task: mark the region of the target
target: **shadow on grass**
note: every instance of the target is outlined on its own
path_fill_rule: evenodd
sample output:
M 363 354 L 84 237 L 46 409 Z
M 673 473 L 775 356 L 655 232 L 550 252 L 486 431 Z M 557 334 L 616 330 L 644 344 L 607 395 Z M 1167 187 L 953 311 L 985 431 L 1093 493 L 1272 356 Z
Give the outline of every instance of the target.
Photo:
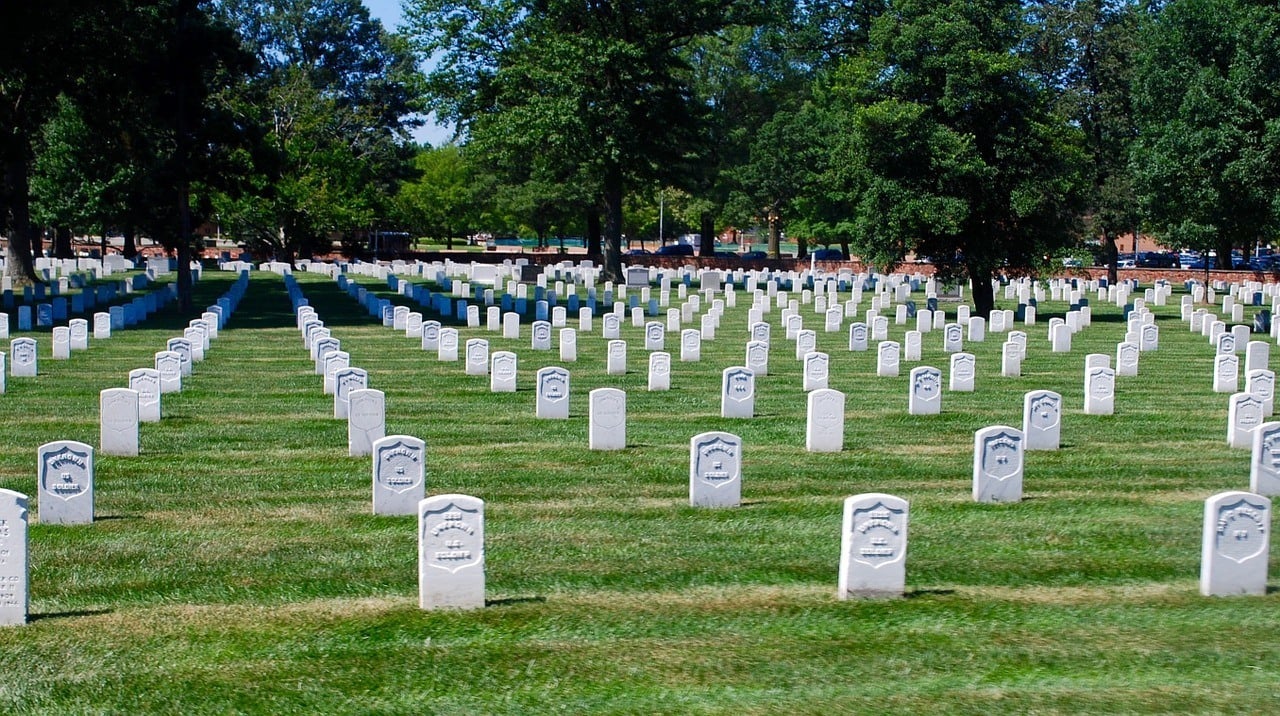
M 950 596 L 955 594 L 957 590 L 951 589 L 920 589 L 908 591 L 904 594 L 904 598 L 911 599 L 933 596 Z
M 93 609 L 89 610 L 77 610 L 62 612 L 55 612 L 40 614 L 31 614 L 27 617 L 29 622 L 40 621 L 50 619 L 60 619 L 102 615 L 112 613 L 111 609 Z
M 516 597 L 486 600 L 485 607 L 506 606 L 510 606 L 522 604 L 542 604 L 547 602 L 547 597 L 537 596 L 531 597 Z
M 95 521 L 129 521 L 142 519 L 141 515 L 134 515 L 127 514 L 123 515 L 107 515 L 103 516 L 97 515 L 93 516 Z

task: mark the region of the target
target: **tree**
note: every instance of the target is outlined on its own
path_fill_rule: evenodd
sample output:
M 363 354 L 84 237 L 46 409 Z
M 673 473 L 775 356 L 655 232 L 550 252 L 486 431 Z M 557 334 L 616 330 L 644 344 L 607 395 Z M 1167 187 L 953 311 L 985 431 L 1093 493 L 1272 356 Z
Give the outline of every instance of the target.
M 1173 0 L 1144 21 L 1135 66 L 1134 102 L 1141 134 L 1132 153 L 1139 194 L 1150 227 L 1167 246 L 1208 251 L 1216 248 L 1219 268 L 1231 268 L 1231 249 L 1271 240 L 1280 227 L 1280 85 L 1275 76 L 1280 63 L 1280 16 L 1272 3 L 1247 0 Z
M 244 125 L 258 127 L 260 142 L 254 152 L 243 155 L 241 168 L 255 187 L 238 198 L 220 195 L 217 200 L 222 222 L 259 249 L 290 261 L 296 253 L 329 249 L 331 232 L 374 224 L 389 213 L 398 182 L 408 176 L 411 153 L 408 131 L 414 124 L 418 75 L 405 41 L 387 33 L 358 0 L 227 0 L 219 5 L 225 21 L 239 28 L 244 47 L 258 59 L 258 69 L 224 96 L 224 107 L 237 114 Z
M 397 197 L 398 215 L 408 228 L 421 235 L 444 240 L 448 249 L 452 249 L 452 240 L 468 227 L 474 227 L 479 214 L 478 199 L 474 191 L 473 173 L 461 150 L 456 145 L 445 145 L 438 148 L 422 147 L 414 158 L 414 167 L 419 174 L 416 178 L 401 185 Z
M 610 3 L 584 3 L 571 0 L 414 0 L 405 10 L 420 53 L 437 63 L 428 80 L 439 116 L 456 123 L 481 155 L 501 157 L 500 166 L 532 166 L 536 181 L 571 186 L 590 194 L 603 210 L 604 278 L 620 281 L 623 198 L 630 188 L 675 182 L 696 155 L 706 108 L 694 101 L 689 63 L 681 51 L 698 38 L 708 36 L 745 18 L 746 0 L 622 0 Z
M 1083 174 L 1078 132 L 1050 111 L 1051 93 L 1029 73 L 1024 40 L 1028 32 L 1021 3 L 1015 0 L 948 1 L 900 0 L 872 23 L 868 49 L 851 57 L 836 71 L 829 94 L 838 125 L 827 190 L 853 207 L 850 231 L 863 258 L 891 267 L 912 254 L 932 261 L 939 276 L 971 279 L 976 312 L 986 316 L 993 306 L 992 281 L 996 272 L 1033 272 L 1050 254 L 1074 241 L 1074 220 L 1079 214 Z

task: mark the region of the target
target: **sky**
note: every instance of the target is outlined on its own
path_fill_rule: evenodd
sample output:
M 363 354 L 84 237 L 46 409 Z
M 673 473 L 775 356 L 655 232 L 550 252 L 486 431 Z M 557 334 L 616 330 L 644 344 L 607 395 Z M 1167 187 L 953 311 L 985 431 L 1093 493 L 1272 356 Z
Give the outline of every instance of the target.
M 397 29 L 402 20 L 401 0 L 362 0 L 374 18 L 381 20 L 384 26 L 392 30 Z M 429 143 L 433 146 L 438 146 L 447 142 L 451 138 L 452 132 L 451 128 L 437 125 L 429 117 L 427 123 L 413 132 L 414 140 Z

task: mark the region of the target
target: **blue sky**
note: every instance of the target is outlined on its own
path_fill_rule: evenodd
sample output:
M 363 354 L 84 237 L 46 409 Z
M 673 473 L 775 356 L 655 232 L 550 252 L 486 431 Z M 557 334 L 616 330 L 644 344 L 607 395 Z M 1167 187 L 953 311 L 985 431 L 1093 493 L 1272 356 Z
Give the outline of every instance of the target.
M 384 25 L 390 29 L 396 29 L 402 20 L 401 0 L 362 0 L 373 17 L 381 20 Z M 414 133 L 414 138 L 420 142 L 427 142 L 437 147 L 450 139 L 452 132 L 450 128 L 438 126 L 429 118 L 426 125 L 417 129 Z

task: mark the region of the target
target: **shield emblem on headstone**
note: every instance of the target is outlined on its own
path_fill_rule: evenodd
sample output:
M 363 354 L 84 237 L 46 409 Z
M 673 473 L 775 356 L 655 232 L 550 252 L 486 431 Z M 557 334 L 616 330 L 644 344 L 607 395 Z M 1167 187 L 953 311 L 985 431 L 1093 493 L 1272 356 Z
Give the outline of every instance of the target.
M 932 371 L 927 371 L 919 374 L 916 381 L 915 388 L 916 394 L 923 399 L 929 399 L 934 397 L 938 394 L 940 381 L 940 375 Z
M 997 480 L 1004 480 L 1016 474 L 1020 468 L 1020 447 L 1018 437 L 1004 432 L 988 438 L 983 445 L 982 464 L 983 472 Z
M 381 447 L 378 458 L 378 482 L 387 489 L 399 494 L 414 488 L 422 480 L 422 451 L 398 441 L 395 444 Z
M 662 340 L 664 336 L 663 326 L 658 325 L 650 325 L 648 332 L 648 337 L 650 341 L 657 342 Z
M 1262 451 L 1261 458 L 1263 467 L 1268 469 L 1274 473 L 1280 473 L 1280 430 L 1272 430 L 1271 432 L 1263 434 L 1262 443 Z
M 974 373 L 972 360 L 964 360 L 956 361 L 955 366 L 955 373 L 958 378 L 966 381 L 972 378 Z
M 544 376 L 542 386 L 542 392 L 545 399 L 553 402 L 561 400 L 565 398 L 567 394 L 567 376 L 559 373 L 552 373 Z
M 701 480 L 717 488 L 729 483 L 738 472 L 738 463 L 740 452 L 740 445 L 727 440 L 717 437 L 698 446 L 698 462 L 696 468 L 696 473 Z
M 1266 547 L 1269 522 L 1268 508 L 1262 505 L 1254 505 L 1244 498 L 1232 504 L 1223 506 L 1218 511 L 1216 549 L 1220 555 L 1236 563 L 1240 563 L 1260 555 Z
M 480 363 L 486 361 L 487 346 L 480 344 L 474 344 L 469 347 L 470 359 L 472 363 Z
M 1044 395 L 1034 399 L 1031 404 L 1031 422 L 1034 427 L 1042 430 L 1051 428 L 1058 424 L 1060 417 L 1060 407 L 1057 399 L 1051 396 Z
M 1273 377 L 1263 374 L 1253 376 L 1250 381 L 1249 392 L 1255 395 L 1263 401 L 1271 399 L 1273 391 Z
M 727 377 L 728 387 L 728 396 L 731 400 L 742 401 L 753 397 L 753 375 L 745 370 L 737 370 L 729 373 Z
M 598 399 L 593 415 L 596 424 L 607 429 L 612 429 L 622 425 L 625 413 L 625 399 L 619 396 L 607 395 Z
M 1101 399 L 1105 399 L 1109 397 L 1113 394 L 1114 386 L 1114 380 L 1108 371 L 1100 370 L 1092 375 L 1090 391 L 1093 397 Z
M 494 358 L 493 365 L 493 370 L 495 377 L 503 380 L 512 378 L 515 374 L 515 369 L 516 359 L 514 355 L 499 355 Z
M 839 421 L 841 406 L 841 400 L 834 395 L 824 394 L 814 399 L 814 422 L 824 431 L 829 431 L 835 428 Z
M 45 462 L 40 477 L 43 492 L 63 500 L 68 500 L 83 493 L 86 488 L 88 465 L 88 453 L 75 451 L 68 447 L 64 448 L 45 456 Z
M 1247 398 L 1242 399 L 1237 403 L 1236 412 L 1237 425 L 1247 430 L 1255 428 L 1262 422 L 1263 417 L 1262 402 L 1252 395 Z
M 857 561 L 875 568 L 898 561 L 902 556 L 905 547 L 902 526 L 903 511 L 899 509 L 891 509 L 878 502 L 875 506 L 854 511 L 852 520 L 851 549 L 853 558 Z

